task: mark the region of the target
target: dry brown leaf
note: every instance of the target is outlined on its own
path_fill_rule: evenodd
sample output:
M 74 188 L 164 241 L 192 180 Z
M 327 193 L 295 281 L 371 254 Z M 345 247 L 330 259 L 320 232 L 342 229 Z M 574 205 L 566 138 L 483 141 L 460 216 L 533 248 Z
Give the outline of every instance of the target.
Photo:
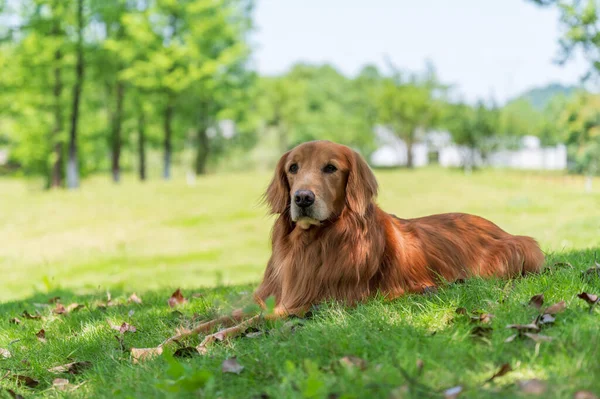
M 222 364 L 222 372 L 225 373 L 229 373 L 240 374 L 244 368 L 237 360 L 236 357 L 232 357 L 225 360 Z
M 532 379 L 528 380 L 517 381 L 522 392 L 531 395 L 541 395 L 545 393 L 547 389 L 547 385 L 546 382 L 538 379 Z
M 86 306 L 75 303 L 73 303 L 66 307 L 66 313 L 70 313 L 79 311 L 80 310 Z
M 361 370 L 365 370 L 366 368 L 366 362 L 365 360 L 355 356 L 349 355 L 350 356 L 345 356 L 340 359 L 340 363 L 345 366 L 351 368 L 355 367 Z
M 182 294 L 180 289 L 178 288 L 171 296 L 168 301 L 169 306 L 172 308 L 187 302 L 187 299 L 184 298 Z
M 40 319 L 41 317 L 42 316 L 35 314 L 37 315 L 31 315 L 26 309 L 24 312 L 23 310 L 22 317 L 24 317 L 26 319 Z
M 588 304 L 593 305 L 597 302 L 598 302 L 598 296 L 593 294 L 589 294 L 585 292 L 583 292 L 579 294 L 576 296 L 588 303 Z
M 142 299 L 137 296 L 136 293 L 134 293 L 129 297 L 128 302 L 132 302 L 138 304 L 142 304 Z
M 22 375 L 12 375 L 12 378 L 16 381 L 18 385 L 24 385 L 31 388 L 34 388 L 39 385 L 39 381 L 36 380 L 31 377 Z
M 534 322 L 535 325 L 542 326 L 548 324 L 554 323 L 555 319 L 555 317 L 549 314 L 543 314 L 539 316 L 538 316 Z
M 17 324 L 17 325 L 22 323 L 21 320 L 15 317 L 9 320 L 10 325 L 11 324 Z
M 46 330 L 42 329 L 36 333 L 36 336 L 39 341 L 43 343 L 45 343 L 47 342 L 46 338 L 45 331 Z
M 154 357 L 161 355 L 163 351 L 163 347 L 157 347 L 155 348 L 132 348 L 131 351 L 133 362 L 135 364 L 145 360 L 148 360 Z
M 566 305 L 564 300 L 561 301 L 547 308 L 544 312 L 546 314 L 554 315 L 563 311 L 566 309 Z
M 528 333 L 524 333 L 523 335 L 533 340 L 537 343 L 538 342 L 550 342 L 554 339 L 551 337 L 539 334 Z
M 507 325 L 506 328 L 509 329 L 515 329 L 521 332 L 529 331 L 530 332 L 539 332 L 541 328 L 537 325 L 532 323 L 531 324 L 521 325 L 522 324 L 517 324 Z
M 458 307 L 460 308 L 457 308 L 455 312 L 458 314 L 465 315 L 467 315 L 468 314 L 467 309 L 463 307 Z
M 574 399 L 599 399 L 599 397 L 593 393 L 594 392 L 583 390 L 581 390 L 574 393 Z
M 494 380 L 499 377 L 503 376 L 512 371 L 512 367 L 508 363 L 504 363 L 500 368 L 494 375 L 487 380 L 487 382 L 490 382 Z
M 54 304 L 58 302 L 59 302 L 60 298 L 60 296 L 57 296 L 50 298 L 48 301 L 49 304 Z
M 63 391 L 67 390 L 69 385 L 69 381 L 67 379 L 57 378 L 53 380 L 52 385 L 55 389 Z
M 540 309 L 542 306 L 544 302 L 544 294 L 542 293 L 543 294 L 539 294 L 532 296 L 529 302 L 529 305 L 535 307 L 536 309 Z
M 12 357 L 12 356 L 11 352 L 7 349 L 3 348 L 0 348 L 0 357 L 7 359 Z
M 63 314 L 67 313 L 65 306 L 59 303 L 56 303 L 56 306 L 54 310 L 53 308 L 53 313 L 58 314 Z
M 75 375 L 80 374 L 85 370 L 91 367 L 92 363 L 88 361 L 83 361 L 79 362 L 74 362 L 58 366 L 48 369 L 48 371 L 55 374 L 59 374 L 66 373 Z
M 463 386 L 457 386 L 450 388 L 443 391 L 444 399 L 455 399 L 461 394 L 463 390 Z
M 518 336 L 518 334 L 515 334 L 510 336 L 503 342 L 508 343 L 509 343 L 515 340 Z

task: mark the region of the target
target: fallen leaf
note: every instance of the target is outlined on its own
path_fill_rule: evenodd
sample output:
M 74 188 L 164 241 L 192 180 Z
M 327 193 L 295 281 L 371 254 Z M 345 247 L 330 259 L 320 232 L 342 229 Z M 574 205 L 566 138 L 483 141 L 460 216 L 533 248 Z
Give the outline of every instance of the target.
M 534 322 L 534 324 L 540 326 L 554 323 L 555 319 L 556 318 L 549 314 L 543 314 L 539 316 L 538 316 Z
M 60 296 L 57 296 L 50 298 L 48 301 L 49 304 L 54 304 L 56 303 L 60 300 Z
M 465 315 L 467 315 L 467 309 L 463 307 L 458 307 L 460 308 L 457 308 L 455 312 L 458 314 Z
M 456 386 L 451 388 L 450 388 L 443 391 L 444 398 L 447 399 L 454 399 L 458 397 L 463 390 L 463 386 Z
M 574 397 L 574 399 L 599 399 L 597 395 L 596 395 L 590 391 L 582 390 L 575 392 Z
M 180 289 L 178 288 L 171 296 L 168 301 L 168 303 L 171 308 L 176 307 L 176 306 L 187 302 L 187 301 L 183 296 Z
M 125 322 L 123 322 L 121 326 L 118 329 L 118 331 L 122 334 L 124 334 L 126 332 L 131 332 L 133 333 L 137 331 L 137 329 L 136 327 Z
M 24 385 L 31 388 L 34 388 L 39 385 L 39 381 L 36 380 L 28 376 L 20 375 L 13 375 L 12 378 L 15 379 L 18 385 Z
M 225 373 L 231 373 L 240 374 L 244 368 L 237 360 L 236 357 L 232 357 L 225 360 L 222 364 L 222 372 Z
M 45 343 L 47 342 L 46 338 L 45 331 L 46 330 L 42 329 L 36 333 L 36 336 L 39 341 Z
M 547 388 L 546 382 L 538 379 L 532 379 L 528 380 L 517 381 L 522 392 L 527 394 L 534 395 L 541 395 L 545 393 Z
M 57 303 L 56 302 L 56 306 L 54 310 L 53 308 L 53 313 L 58 314 L 63 314 L 67 313 L 66 309 L 63 304 Z
M 31 315 L 26 309 L 24 312 L 23 310 L 22 317 L 24 317 L 26 319 L 39 319 L 42 317 L 39 315 Z
M 576 296 L 587 302 L 588 304 L 593 305 L 597 302 L 598 302 L 598 297 L 597 295 L 589 294 L 585 292 L 583 292 L 579 294 Z
M 7 359 L 12 357 L 12 356 L 11 352 L 7 349 L 3 348 L 0 348 L 0 357 Z
M 532 323 L 531 324 L 521 325 L 522 324 L 517 324 L 507 325 L 506 328 L 509 329 L 515 329 L 521 332 L 529 331 L 530 332 L 539 332 L 541 328 L 537 325 Z
M 566 309 L 566 305 L 564 300 L 561 301 L 547 308 L 544 312 L 546 314 L 554 315 L 563 311 Z
M 179 348 L 174 352 L 173 357 L 190 358 L 199 354 L 195 347 L 181 347 L 183 348 Z
M 142 361 L 150 359 L 157 356 L 161 355 L 163 351 L 163 347 L 157 347 L 155 348 L 132 348 L 131 351 L 133 363 L 136 364 Z
M 487 313 L 483 313 L 477 316 L 471 316 L 471 322 L 481 322 L 488 325 L 495 316 L 492 314 Z
M 553 338 L 548 336 L 537 334 L 528 333 L 524 333 L 523 335 L 533 340 L 537 343 L 538 342 L 550 342 L 554 339 Z
M 510 336 L 503 342 L 508 343 L 509 343 L 515 340 L 518 336 L 518 334 L 515 334 Z
M 88 361 L 83 361 L 79 362 L 74 362 L 58 366 L 48 369 L 48 371 L 55 374 L 59 374 L 66 373 L 75 375 L 80 374 L 85 370 L 91 367 L 92 363 Z
M 491 327 L 477 326 L 470 331 L 471 337 L 489 338 L 491 335 L 493 330 Z
M 540 309 L 544 302 L 544 294 L 537 294 L 530 298 L 529 305 L 535 307 L 536 309 Z
M 485 382 L 490 382 L 497 378 L 505 375 L 511 371 L 512 371 L 512 367 L 508 363 L 504 363 L 496 373 Z
M 112 329 L 118 331 L 122 334 L 126 333 L 127 332 L 131 332 L 133 333 L 137 331 L 137 328 L 134 326 L 125 322 L 119 325 L 113 324 L 110 320 L 106 320 Z
M 138 304 L 142 304 L 142 300 L 134 293 L 129 297 L 128 302 L 132 302 Z
M 21 320 L 15 317 L 15 318 L 10 319 L 9 322 L 11 324 L 17 324 L 17 325 L 22 323 Z
M 66 379 L 57 378 L 53 380 L 52 385 L 55 389 L 63 391 L 67 390 L 69 383 L 70 382 Z
M 351 368 L 355 367 L 360 369 L 361 370 L 365 370 L 366 368 L 366 362 L 365 360 L 355 356 L 349 355 L 351 356 L 345 356 L 340 359 L 340 363 L 346 366 Z
M 85 307 L 84 306 L 76 303 L 73 303 L 66 307 L 66 313 L 70 313 L 78 311 Z

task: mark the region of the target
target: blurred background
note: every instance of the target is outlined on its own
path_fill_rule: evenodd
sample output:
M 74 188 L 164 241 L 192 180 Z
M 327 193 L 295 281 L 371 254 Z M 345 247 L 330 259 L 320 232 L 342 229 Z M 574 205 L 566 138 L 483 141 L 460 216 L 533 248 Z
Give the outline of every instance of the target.
M 0 264 L 6 284 L 0 299 L 19 296 L 39 287 L 61 284 L 80 287 L 117 284 L 148 289 L 167 284 L 194 285 L 250 282 L 259 279 L 269 253 L 268 231 L 272 222 L 258 202 L 280 154 L 305 140 L 326 139 L 352 146 L 370 162 L 382 184 L 381 205 L 403 217 L 448 211 L 468 211 L 487 216 L 513 232 L 535 235 L 549 252 L 597 246 L 600 220 L 593 177 L 600 172 L 600 96 L 596 94 L 600 57 L 600 25 L 596 0 L 408 1 L 304 0 L 0 0 Z

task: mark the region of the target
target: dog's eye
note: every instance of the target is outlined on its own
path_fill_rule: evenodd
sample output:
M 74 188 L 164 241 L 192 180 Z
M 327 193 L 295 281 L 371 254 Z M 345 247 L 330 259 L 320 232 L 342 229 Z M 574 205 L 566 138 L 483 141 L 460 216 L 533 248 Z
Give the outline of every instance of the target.
M 323 168 L 323 172 L 326 173 L 330 174 L 335 172 L 337 169 L 334 165 L 330 164 L 328 164 Z
M 290 164 L 289 171 L 290 173 L 295 174 L 298 170 L 299 168 L 297 164 L 295 163 L 291 165 Z

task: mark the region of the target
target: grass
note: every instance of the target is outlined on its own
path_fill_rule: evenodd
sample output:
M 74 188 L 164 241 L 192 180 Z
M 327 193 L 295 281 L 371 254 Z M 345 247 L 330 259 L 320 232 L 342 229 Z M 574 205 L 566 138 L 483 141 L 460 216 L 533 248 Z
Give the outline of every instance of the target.
M 546 381 L 547 390 L 543 397 L 570 397 L 581 388 L 600 394 L 600 352 L 597 330 L 600 312 L 588 312 L 588 306 L 575 295 L 583 291 L 600 294 L 600 279 L 582 279 L 579 272 L 593 265 L 600 229 L 600 192 L 584 193 L 582 179 L 558 175 L 486 171 L 469 176 L 453 171 L 429 169 L 414 171 L 378 171 L 381 190 L 379 203 L 388 211 L 404 218 L 449 211 L 471 212 L 489 218 L 511 233 L 533 235 L 549 255 L 549 264 L 568 261 L 573 267 L 556 267 L 546 273 L 512 282 L 475 280 L 441 289 L 438 293 L 426 296 L 406 296 L 390 303 L 375 299 L 352 310 L 330 303 L 320 307 L 311 319 L 273 322 L 259 327 L 269 333 L 215 345 L 206 356 L 171 359 L 167 356 L 134 365 L 126 348 L 156 346 L 177 329 L 247 302 L 269 256 L 269 232 L 272 221 L 258 201 L 270 176 L 266 174 L 214 175 L 199 180 L 191 188 L 182 181 L 138 183 L 127 179 L 117 188 L 101 178 L 89 179 L 79 192 L 40 192 L 21 180 L 0 180 L 0 347 L 10 350 L 11 358 L 0 357 L 0 379 L 0 386 L 28 397 L 165 397 L 276 398 L 329 397 L 362 398 L 443 397 L 442 390 L 459 385 L 465 390 L 460 397 L 526 397 L 516 381 L 534 378 Z M 518 341 L 503 343 L 511 333 L 505 325 L 531 322 L 538 312 L 527 304 L 530 297 L 543 292 L 547 306 L 564 299 L 568 307 L 543 334 L 554 338 L 551 342 Z M 491 335 L 483 339 L 471 338 L 472 322 L 454 311 L 459 307 L 493 314 Z M 73 361 L 89 361 L 92 366 L 78 374 L 55 375 L 47 369 Z M 49 299 L 58 296 L 64 305 L 75 303 L 85 305 L 81 310 L 64 315 L 53 314 Z M 238 375 L 221 372 L 221 362 L 234 355 L 245 369 Z M 189 301 L 173 310 L 166 304 L 170 294 L 180 286 Z M 135 326 L 138 332 L 125 332 L 120 343 L 109 323 L 120 325 L 123 321 Z M 40 382 L 34 389 L 15 383 L 14 374 L 31 376 Z M 56 377 L 68 379 L 75 390 L 60 391 L 51 385 Z M 344 366 L 343 356 L 355 356 L 366 361 L 364 368 Z M 514 371 L 493 381 L 484 383 L 506 362 Z M 126 302 L 133 291 L 143 299 L 142 305 Z M 102 307 L 108 290 L 117 306 Z M 32 321 L 21 316 L 23 310 L 43 316 Z M 35 333 L 44 328 L 47 342 L 39 342 Z M 416 368 L 418 358 L 425 363 L 420 375 Z M 198 338 L 181 343 L 186 346 L 196 346 Z M 9 323 L 14 316 L 22 320 L 20 324 Z M 202 386 L 198 393 L 184 390 Z

